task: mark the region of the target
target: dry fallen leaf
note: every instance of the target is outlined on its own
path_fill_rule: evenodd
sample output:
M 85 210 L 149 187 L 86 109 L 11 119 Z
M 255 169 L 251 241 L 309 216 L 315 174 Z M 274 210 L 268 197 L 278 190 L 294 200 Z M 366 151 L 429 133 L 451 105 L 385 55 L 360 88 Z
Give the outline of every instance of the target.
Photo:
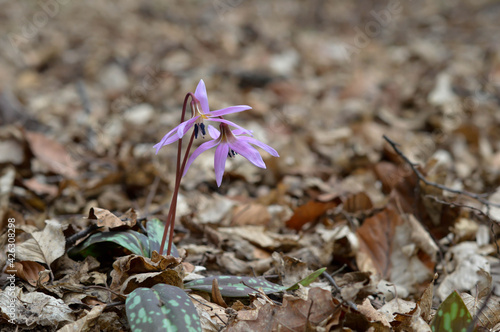
M 361 227 L 357 231 L 360 246 L 356 258 L 358 266 L 361 271 L 368 271 L 380 274 L 385 279 L 390 276 L 391 268 L 392 241 L 394 236 L 396 227 L 402 223 L 401 217 L 392 209 L 386 208 L 386 209 L 370 218 L 366 219 Z
M 89 211 L 88 219 L 97 220 L 97 226 L 103 227 L 100 231 L 117 230 L 125 227 L 130 228 L 135 226 L 136 222 L 137 216 L 134 210 L 130 209 L 120 218 L 115 215 L 108 210 L 96 207 L 92 207 Z
M 32 261 L 22 261 L 14 263 L 15 267 L 14 269 L 16 272 L 16 276 L 26 281 L 33 286 L 37 286 L 37 282 L 44 283 L 49 281 L 50 279 L 49 275 L 45 275 L 42 279 L 40 279 L 39 272 L 46 270 L 46 268 L 40 264 L 36 262 Z
M 235 321 L 228 327 L 227 331 L 282 331 L 284 332 L 303 331 L 308 328 L 315 327 L 334 313 L 335 305 L 330 292 L 319 288 L 310 288 L 307 300 L 291 296 L 284 296 L 282 307 L 274 304 L 268 303 L 258 309 L 258 318 L 246 320 L 241 319 Z M 247 318 L 253 318 L 251 314 Z M 240 318 L 244 316 L 238 316 Z
M 40 133 L 26 131 L 26 138 L 33 153 L 41 163 L 45 165 L 53 172 L 69 178 L 76 178 L 78 174 L 77 169 L 77 164 L 67 151 L 63 145 L 56 141 L 47 137 Z
M 34 261 L 47 264 L 49 267 L 58 258 L 64 255 L 66 241 L 63 232 L 62 226 L 57 220 L 45 220 L 46 226 L 43 231 L 40 231 L 31 233 L 32 237 L 26 241 L 17 245 L 16 250 L 17 250 L 16 255 L 18 260 L 25 261 Z
M 391 327 L 390 322 L 394 319 L 390 315 L 386 315 L 384 312 L 378 311 L 372 306 L 368 298 L 365 298 L 365 299 L 362 304 L 357 306 L 358 310 L 363 314 L 369 319 L 372 321 L 376 321 L 381 322 L 384 326 Z
M 286 226 L 295 230 L 299 230 L 306 224 L 315 220 L 322 215 L 327 211 L 336 207 L 341 203 L 340 197 L 337 197 L 328 202 L 311 201 L 295 209 L 293 216 L 286 222 Z

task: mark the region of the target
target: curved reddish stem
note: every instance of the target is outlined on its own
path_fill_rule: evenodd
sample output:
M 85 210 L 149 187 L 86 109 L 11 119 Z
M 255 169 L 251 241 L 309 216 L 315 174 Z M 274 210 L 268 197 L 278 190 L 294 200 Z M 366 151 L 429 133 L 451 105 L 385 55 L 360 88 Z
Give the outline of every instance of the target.
M 170 255 L 171 249 L 171 244 L 173 236 L 173 232 L 175 220 L 175 213 L 177 202 L 177 198 L 180 185 L 180 181 L 182 174 L 181 165 L 182 139 L 181 137 L 178 141 L 178 147 L 176 169 L 176 177 L 173 195 L 169 210 L 160 248 L 160 254 L 162 254 L 164 249 L 165 244 L 168 230 L 170 229 L 170 233 L 168 246 L 167 251 L 167 255 Z M 181 119 L 180 123 L 184 122 L 185 114 L 186 110 L 187 102 L 190 97 L 195 100 L 197 100 L 193 93 L 189 92 L 185 97 L 183 104 Z M 182 167 L 183 170 L 186 161 L 186 157 L 192 144 L 194 132 L 188 146 Z

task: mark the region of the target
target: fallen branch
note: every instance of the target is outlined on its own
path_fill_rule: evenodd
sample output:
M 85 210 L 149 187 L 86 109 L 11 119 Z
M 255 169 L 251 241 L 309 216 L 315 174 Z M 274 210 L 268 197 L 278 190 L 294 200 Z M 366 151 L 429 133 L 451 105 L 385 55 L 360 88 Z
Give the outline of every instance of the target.
M 500 207 L 500 203 L 495 203 L 490 201 L 484 198 L 489 194 L 478 194 L 462 190 L 453 189 L 438 183 L 427 180 L 423 174 L 417 169 L 418 164 L 411 162 L 402 152 L 398 147 L 399 144 L 396 143 L 387 137 L 388 136 L 383 135 L 383 137 L 391 146 L 398 155 L 410 166 L 412 170 L 418 178 L 421 181 L 427 185 L 435 187 L 448 192 L 457 194 L 467 196 L 474 199 L 478 201 L 484 205 L 489 209 L 491 207 Z

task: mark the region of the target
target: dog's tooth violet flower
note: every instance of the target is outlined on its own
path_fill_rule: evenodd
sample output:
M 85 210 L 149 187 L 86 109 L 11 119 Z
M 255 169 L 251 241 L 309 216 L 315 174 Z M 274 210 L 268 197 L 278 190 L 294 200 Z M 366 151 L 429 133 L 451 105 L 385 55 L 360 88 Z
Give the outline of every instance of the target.
M 154 146 L 157 155 L 162 147 L 170 144 L 182 138 L 187 131 L 194 125 L 194 133 L 196 139 L 200 131 L 203 137 L 206 133 L 204 121 L 205 120 L 223 123 L 240 129 L 249 134 L 245 129 L 230 121 L 220 118 L 223 115 L 245 111 L 251 109 L 251 107 L 246 105 L 241 105 L 233 106 L 211 112 L 209 108 L 208 98 L 204 81 L 201 79 L 194 93 L 194 97 L 190 104 L 192 112 L 192 118 L 183 122 L 173 129 L 163 137 L 161 141 Z
M 192 154 L 188 160 L 184 170 L 184 176 L 193 161 L 202 153 L 209 149 L 216 147 L 215 153 L 214 166 L 217 185 L 220 187 L 225 168 L 225 164 L 228 157 L 233 157 L 238 154 L 244 157 L 256 166 L 265 169 L 266 166 L 260 154 L 251 144 L 261 148 L 273 156 L 279 157 L 277 151 L 271 147 L 251 137 L 242 135 L 250 133 L 245 129 L 236 129 L 232 132 L 227 123 L 220 123 L 220 132 L 212 126 L 208 125 L 208 130 L 212 140 L 201 144 Z

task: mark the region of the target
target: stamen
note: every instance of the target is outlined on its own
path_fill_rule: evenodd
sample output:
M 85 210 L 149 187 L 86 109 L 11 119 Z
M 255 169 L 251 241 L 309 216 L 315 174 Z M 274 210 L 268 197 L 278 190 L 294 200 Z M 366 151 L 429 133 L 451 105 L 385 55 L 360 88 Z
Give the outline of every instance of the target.
M 203 137 L 204 136 L 206 135 L 206 131 L 204 123 L 201 123 L 200 126 L 201 132 Z
M 194 127 L 194 133 L 195 139 L 197 139 L 199 130 L 198 125 L 199 124 L 195 124 Z
M 232 158 L 236 156 L 238 153 L 231 149 L 230 149 L 228 153 L 228 157 Z

